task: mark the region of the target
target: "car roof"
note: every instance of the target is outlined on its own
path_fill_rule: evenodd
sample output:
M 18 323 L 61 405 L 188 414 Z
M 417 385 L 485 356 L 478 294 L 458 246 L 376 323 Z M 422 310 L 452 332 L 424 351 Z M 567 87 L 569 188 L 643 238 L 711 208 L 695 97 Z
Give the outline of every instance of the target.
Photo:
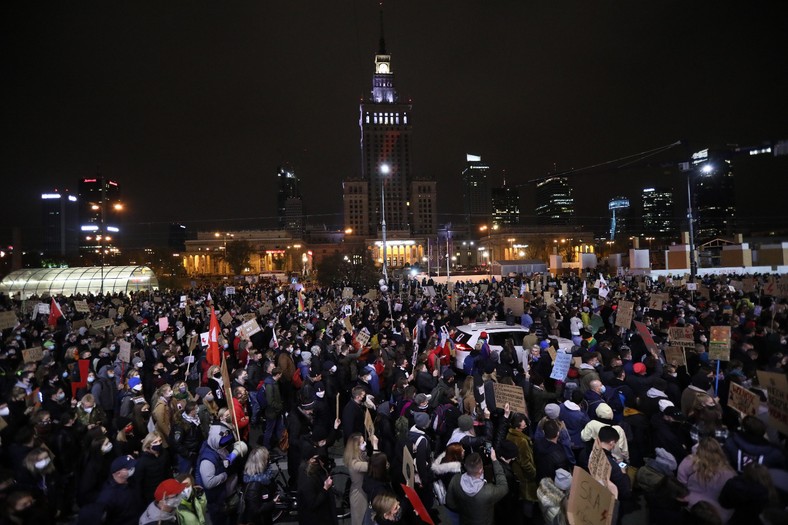
M 503 321 L 492 321 L 494 322 L 475 323 L 475 325 L 462 325 L 457 327 L 457 330 L 467 333 L 471 333 L 485 331 L 489 331 L 493 332 L 500 331 L 520 331 L 525 332 L 525 328 L 521 325 L 517 324 L 513 325 L 508 325 Z

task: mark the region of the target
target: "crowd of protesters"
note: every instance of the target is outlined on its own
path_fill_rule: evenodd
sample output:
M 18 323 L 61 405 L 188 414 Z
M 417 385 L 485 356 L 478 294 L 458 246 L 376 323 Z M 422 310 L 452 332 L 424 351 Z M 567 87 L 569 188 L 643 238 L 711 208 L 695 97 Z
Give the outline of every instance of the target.
M 339 455 L 349 474 L 349 502 L 352 524 L 421 523 L 425 508 L 434 522 L 458 524 L 565 524 L 574 467 L 587 468 L 593 446 L 601 448 L 612 466 L 607 487 L 617 498 L 616 521 L 644 509 L 650 523 L 788 523 L 785 442 L 763 413 L 744 417 L 726 403 L 732 382 L 759 394 L 756 371 L 785 372 L 788 361 L 786 302 L 762 293 L 764 277 L 756 278 L 754 290 L 744 293 L 725 276 L 704 277 L 698 292 L 666 279 L 590 276 L 507 278 L 478 283 L 395 282 L 376 299 L 348 289 L 293 285 L 268 279 L 237 282 L 230 293 L 225 286 L 195 284 L 186 290 L 27 299 L 0 297 L 0 311 L 15 312 L 16 325 L 3 330 L 0 346 L 0 500 L 2 524 L 76 523 L 85 524 L 268 524 L 283 495 L 274 483 L 273 458 L 286 458 L 289 485 L 297 500 L 299 524 L 337 524 L 330 463 Z M 456 327 L 493 321 L 524 327 L 522 341 L 511 338 L 493 349 L 485 332 L 462 364 L 454 362 Z M 693 325 L 694 346 L 686 348 L 685 363 L 666 360 L 669 327 Z M 711 326 L 731 326 L 730 358 L 718 366 L 707 354 Z M 528 413 L 495 404 L 494 383 L 521 386 Z M 645 324 L 656 344 L 650 346 L 635 329 L 615 325 L 620 300 L 634 301 L 634 320 Z M 572 341 L 573 364 L 565 378 L 551 379 L 559 338 Z M 504 298 L 526 296 L 521 317 L 504 308 Z M 652 293 L 668 294 L 662 308 L 648 309 Z M 249 335 L 241 325 L 254 319 L 261 330 Z M 50 305 L 49 314 L 40 313 L 38 303 Z M 109 326 L 95 327 L 100 319 L 110 319 Z M 403 489 L 410 482 L 418 499 Z

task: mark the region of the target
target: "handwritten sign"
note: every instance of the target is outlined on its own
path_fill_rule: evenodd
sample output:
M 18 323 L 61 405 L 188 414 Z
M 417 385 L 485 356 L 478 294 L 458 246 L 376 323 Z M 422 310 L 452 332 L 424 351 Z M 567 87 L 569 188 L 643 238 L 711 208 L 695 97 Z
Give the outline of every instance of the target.
M 758 380 L 760 385 L 766 388 L 768 394 L 767 399 L 770 423 L 780 432 L 784 434 L 788 434 L 788 379 L 784 374 L 771 372 L 757 371 Z
M 97 319 L 92 321 L 91 328 L 97 330 L 101 330 L 106 328 L 114 324 L 114 322 L 112 319 L 105 318 L 101 319 Z
M 594 444 L 588 462 L 588 470 L 592 477 L 601 483 L 606 485 L 606 483 L 610 478 L 612 470 L 610 462 L 604 450 L 599 445 L 598 439 Z
M 221 321 L 225 326 L 229 326 L 231 324 L 232 320 L 232 316 L 229 312 L 225 312 L 221 317 Z
M 256 319 L 256 314 L 254 313 L 247 313 L 243 315 L 242 318 L 244 321 L 248 321 L 254 319 Z
M 634 303 L 630 301 L 622 301 L 624 300 L 618 302 L 618 304 L 616 313 L 615 326 L 621 327 L 626 329 L 630 328 L 633 320 L 634 310 Z
M 525 402 L 524 395 L 522 387 L 515 385 L 510 385 L 494 382 L 493 385 L 494 389 L 495 405 L 499 408 L 503 408 L 507 402 L 509 403 L 511 411 L 527 415 L 527 408 Z
M 129 363 L 131 360 L 131 343 L 127 341 L 119 341 L 119 351 L 118 356 L 119 360 L 124 361 L 122 362 Z
M 731 330 L 731 326 L 712 326 L 710 330 L 709 347 L 709 360 L 730 361 L 730 350 Z
M 366 346 L 369 341 L 371 337 L 369 330 L 365 327 L 356 335 L 356 339 L 362 346 Z
M 669 335 L 671 344 L 675 346 L 688 347 L 694 348 L 695 344 L 694 337 L 694 328 L 691 324 L 687 326 L 678 326 L 669 328 Z
M 744 416 L 748 415 L 753 416 L 757 415 L 760 403 L 760 399 L 758 395 L 750 391 L 734 382 L 730 382 L 728 402 L 729 407 L 740 412 Z
M 342 296 L 341 294 L 342 299 L 352 299 L 353 295 L 353 288 L 349 287 L 345 287 L 344 289 L 343 287 Z
M 38 303 L 36 311 L 37 311 L 37 314 L 48 315 L 50 314 L 50 304 L 48 303 Z
M 686 366 L 686 357 L 685 352 L 683 347 L 679 346 L 670 346 L 665 349 L 665 357 L 667 362 L 673 364 L 677 366 Z
M 158 319 L 158 324 L 159 330 L 160 332 L 164 332 L 168 329 L 169 325 L 169 321 L 167 317 L 162 317 Z
M 504 312 L 511 310 L 513 315 L 518 316 L 522 316 L 524 309 L 524 303 L 522 298 L 508 297 L 504 297 Z
M 76 312 L 81 313 L 89 313 L 90 311 L 89 307 L 86 300 L 75 300 L 74 305 Z
M 200 333 L 200 340 L 201 346 L 206 347 L 208 346 L 209 342 L 209 332 L 203 332 L 205 333 Z
M 24 363 L 32 363 L 40 361 L 43 359 L 43 351 L 42 347 L 35 347 L 31 348 L 22 350 L 23 359 Z
M 247 339 L 250 339 L 252 335 L 254 335 L 262 331 L 261 328 L 255 319 L 250 319 L 242 324 L 239 330 L 240 330 L 242 336 Z
M 413 488 L 415 485 L 415 479 L 416 473 L 414 460 L 410 451 L 410 446 L 406 444 L 403 448 L 403 458 L 402 473 L 405 480 L 407 486 Z
M 611 525 L 616 502 L 616 498 L 610 490 L 595 480 L 590 474 L 580 467 L 575 466 L 572 475 L 572 482 L 567 505 L 567 517 L 570 525 Z
M 367 437 L 368 438 L 375 434 L 375 430 L 374 423 L 370 414 L 370 410 L 365 410 L 364 421 L 364 425 Z
M 646 347 L 649 351 L 655 353 L 659 352 L 659 349 L 656 344 L 647 326 L 643 323 L 635 321 L 634 324 Z
M 567 375 L 572 362 L 572 354 L 564 352 L 558 352 L 556 356 L 552 371 L 550 377 L 552 379 L 560 381 L 564 381 Z
M 430 297 L 434 297 L 437 295 L 433 286 L 427 286 L 423 288 L 423 290 L 425 295 Z
M 11 311 L 0 312 L 0 330 L 3 330 L 15 327 L 18 321 L 15 312 Z
M 664 293 L 652 293 L 650 297 L 649 305 L 649 309 L 658 310 L 662 310 L 663 304 L 669 300 L 668 294 Z
M 235 287 L 231 286 L 227 286 L 226 288 L 225 286 L 225 293 L 227 296 L 234 295 L 235 295 Z

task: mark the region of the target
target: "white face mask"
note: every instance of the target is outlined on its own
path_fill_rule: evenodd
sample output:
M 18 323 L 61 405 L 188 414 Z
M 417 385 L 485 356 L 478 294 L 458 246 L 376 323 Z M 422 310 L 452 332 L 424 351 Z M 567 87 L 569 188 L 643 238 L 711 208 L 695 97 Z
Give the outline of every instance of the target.
M 51 459 L 47 457 L 47 458 L 40 460 L 35 463 L 35 467 L 39 470 L 43 470 L 44 469 L 50 464 L 51 460 Z
M 191 495 L 192 491 L 192 487 L 190 486 L 189 486 L 182 491 L 181 495 L 182 495 L 184 499 L 188 499 Z
M 94 407 L 83 407 L 83 409 L 86 413 L 90 414 L 93 411 Z
M 316 392 L 315 395 L 319 398 L 323 399 L 325 395 L 325 391 L 321 391 L 323 392 Z
M 139 362 L 135 364 L 136 368 L 142 368 L 143 364 L 144 363 Z
M 110 442 L 103 445 L 102 445 L 101 449 L 104 454 L 109 453 L 113 448 L 113 444 Z
M 90 375 L 87 379 L 88 382 L 91 383 L 95 381 L 95 377 L 91 376 Z
M 330 371 L 331 373 L 335 373 L 337 371 L 337 367 L 336 366 L 332 366 L 334 367 L 331 367 Z
M 5 417 L 9 415 L 10 414 L 10 410 L 8 406 L 7 406 L 0 408 L 0 416 Z
M 363 440 L 360 444 L 360 449 L 362 452 L 366 450 L 366 442 L 364 441 Z
M 134 476 L 133 475 L 135 471 L 135 468 L 126 469 L 128 470 L 128 477 Z

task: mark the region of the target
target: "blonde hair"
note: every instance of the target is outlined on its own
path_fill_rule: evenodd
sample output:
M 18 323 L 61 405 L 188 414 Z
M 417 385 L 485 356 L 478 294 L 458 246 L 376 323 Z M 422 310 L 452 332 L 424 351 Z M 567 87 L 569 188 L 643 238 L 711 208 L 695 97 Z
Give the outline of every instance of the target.
M 357 461 L 362 461 L 366 462 L 367 458 L 365 453 L 360 450 L 360 445 L 364 438 L 360 433 L 354 433 L 349 436 L 346 444 L 343 457 L 345 465 L 350 469 L 352 469 L 353 463 Z
M 257 447 L 253 449 L 248 458 L 244 468 L 244 475 L 252 476 L 258 474 L 262 474 L 268 467 L 270 457 L 270 453 L 266 447 Z
M 148 433 L 145 437 L 142 442 L 141 447 L 143 451 L 148 451 L 148 452 L 152 451 L 151 444 L 157 439 L 164 439 L 158 431 L 154 431 Z
M 92 394 L 88 393 L 87 392 L 80 400 L 81 403 L 91 403 L 94 407 L 96 406 L 96 402 L 95 398 Z
M 38 472 L 42 474 L 52 474 L 55 470 L 52 453 L 46 447 L 37 447 L 29 452 L 25 457 L 22 463 L 27 471 L 34 475 Z M 50 461 L 49 465 L 42 470 L 38 470 L 35 465 L 39 458 L 42 454 L 46 454 Z
M 694 472 L 703 483 L 708 483 L 713 477 L 719 473 L 727 471 L 733 472 L 732 468 L 729 464 L 720 444 L 714 438 L 708 437 L 701 440 L 693 457 Z
M 386 491 L 379 494 L 372 500 L 372 508 L 376 515 L 381 517 L 390 512 L 398 500 L 394 494 Z

